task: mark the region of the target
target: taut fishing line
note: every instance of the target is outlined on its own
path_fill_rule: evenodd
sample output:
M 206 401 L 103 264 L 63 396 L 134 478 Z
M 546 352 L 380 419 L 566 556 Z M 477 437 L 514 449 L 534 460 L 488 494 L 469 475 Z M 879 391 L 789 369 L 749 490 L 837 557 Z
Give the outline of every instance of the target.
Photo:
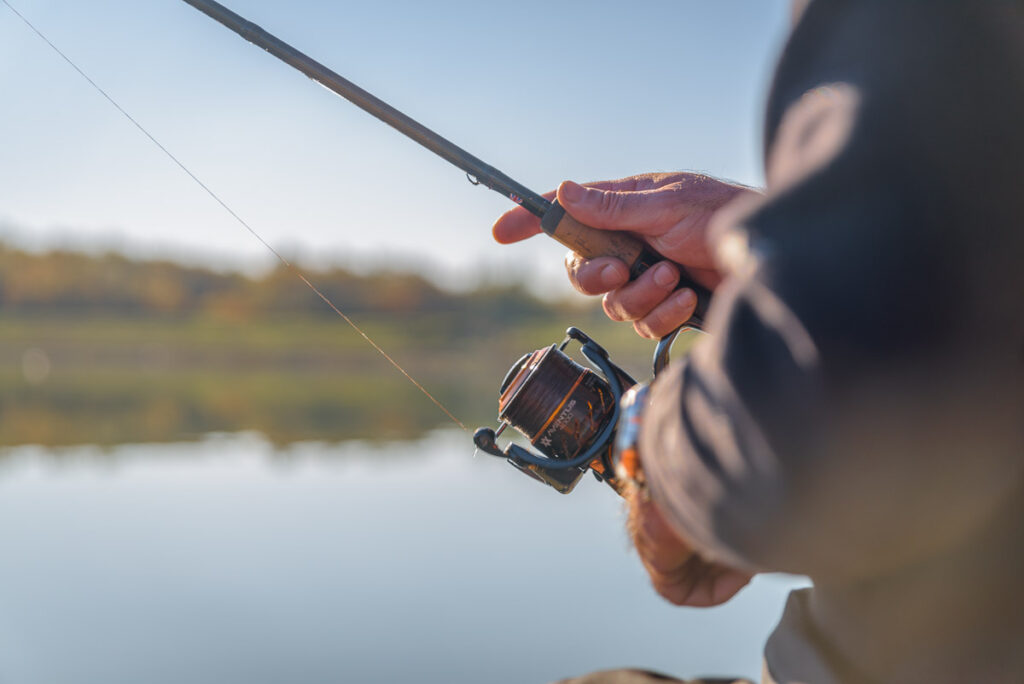
M 293 273 L 350 326 L 387 361 L 419 390 L 450 419 L 464 431 L 470 431 L 464 424 L 407 371 L 371 338 L 348 316 L 343 312 L 295 266 L 272 246 L 222 199 L 190 170 L 143 126 L 34 25 L 6 0 L 0 0 L 6 7 L 67 63 L 130 122 L 241 225 L 260 242 L 288 269 Z

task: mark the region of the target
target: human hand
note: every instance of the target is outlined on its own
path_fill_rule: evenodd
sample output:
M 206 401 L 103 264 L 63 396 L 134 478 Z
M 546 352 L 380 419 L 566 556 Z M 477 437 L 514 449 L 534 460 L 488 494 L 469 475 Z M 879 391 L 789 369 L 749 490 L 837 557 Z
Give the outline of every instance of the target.
M 696 305 L 696 297 L 690 289 L 675 290 L 680 277 L 680 266 L 698 283 L 712 288 L 721 280 L 706 242 L 707 227 L 715 213 L 738 196 L 753 193 L 750 189 L 716 180 L 700 174 L 679 172 L 639 175 L 617 180 L 579 185 L 570 181 L 564 182 L 557 191 L 558 202 L 577 220 L 598 229 L 625 231 L 633 233 L 666 259 L 630 283 L 627 265 L 615 258 L 585 259 L 570 251 L 566 258 L 566 267 L 574 287 L 586 295 L 604 294 L 603 306 L 607 315 L 615 321 L 632 321 L 638 334 L 654 340 L 672 331 L 691 316 Z M 497 242 L 510 243 L 524 239 L 540 232 L 540 220 L 522 208 L 515 208 L 500 217 L 492 229 Z M 544 196 L 553 199 L 557 193 L 551 192 Z
M 629 499 L 629 515 L 628 528 L 635 547 L 656 591 L 664 598 L 675 605 L 695 607 L 710 607 L 726 602 L 742 589 L 752 578 L 751 574 L 706 560 L 697 554 L 692 546 L 675 533 L 653 501 L 634 493 Z

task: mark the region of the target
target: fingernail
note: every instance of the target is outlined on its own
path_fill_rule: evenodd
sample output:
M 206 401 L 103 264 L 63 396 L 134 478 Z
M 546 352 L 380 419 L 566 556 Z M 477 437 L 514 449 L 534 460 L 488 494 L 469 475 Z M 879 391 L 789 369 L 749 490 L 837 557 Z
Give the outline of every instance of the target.
M 603 285 L 609 288 L 613 288 L 619 286 L 624 280 L 622 272 L 618 266 L 613 264 L 609 264 L 602 269 L 601 274 L 601 281 Z
M 657 285 L 663 288 L 669 288 L 675 285 L 677 281 L 677 274 L 675 269 L 667 263 L 663 263 L 656 266 L 654 274 L 654 280 Z
M 682 307 L 686 308 L 694 304 L 696 300 L 696 295 L 694 291 L 690 289 L 682 289 L 676 296 L 676 302 Z
M 563 200 L 572 203 L 578 202 L 582 199 L 584 192 L 584 188 L 575 182 L 570 181 L 566 181 L 562 183 L 559 193 Z

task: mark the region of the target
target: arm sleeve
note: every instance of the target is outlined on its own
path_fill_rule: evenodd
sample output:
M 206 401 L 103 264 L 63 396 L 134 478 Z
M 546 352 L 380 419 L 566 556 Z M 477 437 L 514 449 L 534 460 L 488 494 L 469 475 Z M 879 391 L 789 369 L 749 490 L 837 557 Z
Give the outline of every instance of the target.
M 672 525 L 707 557 L 738 567 L 809 574 L 817 579 L 861 578 L 912 561 L 963 539 L 1017 486 L 1021 478 L 1024 366 L 1015 354 L 1021 329 L 1020 229 L 1024 208 L 996 171 L 1021 179 L 1022 133 L 999 106 L 1021 114 L 1024 80 L 1007 99 L 1004 82 L 990 84 L 952 63 L 965 57 L 943 42 L 948 34 L 985 43 L 985 28 L 960 17 L 872 17 L 867 10 L 838 18 L 830 3 L 813 3 L 787 52 L 829 66 L 821 70 L 793 66 L 793 78 L 777 77 L 775 92 L 791 93 L 771 135 L 767 195 L 762 204 L 725 230 L 721 245 L 745 245 L 714 297 L 708 331 L 687 360 L 674 364 L 653 386 L 639 445 L 652 495 Z M 872 64 L 858 47 L 868 31 L 881 56 Z M 973 247 L 982 215 L 1002 225 L 986 226 L 984 253 Z M 978 139 L 977 126 L 986 124 L 1007 150 Z M 925 49 L 904 39 L 911 27 L 931 41 Z M 820 37 L 826 20 L 842 20 L 839 35 Z M 1006 296 L 979 299 L 982 283 Z M 894 77 L 888 63 L 900 56 L 904 71 Z M 950 103 L 950 87 L 971 104 Z M 947 69 L 941 88 L 929 71 Z M 809 33 L 828 47 L 808 47 Z

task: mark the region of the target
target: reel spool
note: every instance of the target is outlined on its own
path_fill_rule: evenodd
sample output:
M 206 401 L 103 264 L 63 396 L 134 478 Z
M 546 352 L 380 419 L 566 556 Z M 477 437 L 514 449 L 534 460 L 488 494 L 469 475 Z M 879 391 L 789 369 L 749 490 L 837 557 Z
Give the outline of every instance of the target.
M 474 435 L 474 442 L 479 449 L 489 454 L 507 459 L 517 469 L 565 494 L 573 489 L 588 469 L 618 492 L 621 487 L 615 477 L 610 458 L 623 392 L 637 383 L 633 378 L 610 360 L 606 351 L 580 329 L 571 326 L 563 343 L 535 351 L 520 358 L 507 373 L 499 389 L 499 429 L 479 428 Z M 503 451 L 497 444 L 497 438 L 510 425 L 527 438 L 542 456 L 511 442 Z M 655 356 L 654 369 L 656 374 L 668 363 L 668 351 L 677 334 L 677 330 L 660 340 Z M 580 342 L 581 352 L 599 373 L 584 367 L 563 352 L 571 341 Z

